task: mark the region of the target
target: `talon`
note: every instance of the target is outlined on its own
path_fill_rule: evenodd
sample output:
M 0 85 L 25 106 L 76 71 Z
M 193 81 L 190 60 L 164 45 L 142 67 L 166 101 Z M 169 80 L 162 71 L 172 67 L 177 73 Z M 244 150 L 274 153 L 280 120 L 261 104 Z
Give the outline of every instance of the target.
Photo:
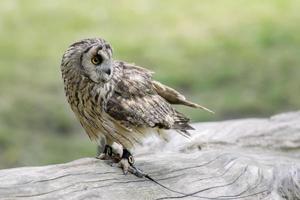
M 113 152 L 112 151 L 112 147 L 108 145 L 105 145 L 105 147 L 103 153 L 102 153 L 95 158 L 103 160 L 108 160 L 112 159 Z
M 145 173 L 144 173 L 134 165 L 135 161 L 132 155 L 127 149 L 123 149 L 123 154 L 120 161 L 119 161 L 118 165 L 121 169 L 122 168 L 124 175 L 127 175 L 128 173 L 129 172 L 138 177 L 140 177 L 140 178 L 145 176 Z
M 108 160 L 109 158 L 110 157 L 103 153 L 99 154 L 101 155 L 96 156 L 97 159 L 104 160 Z
M 119 154 L 113 154 L 113 156 L 111 158 L 114 163 L 117 163 L 121 161 L 121 158 Z
M 124 159 L 120 159 L 122 160 L 118 163 L 120 163 L 120 167 L 122 168 L 124 175 L 127 175 L 129 170 L 130 164 L 129 164 L 127 159 L 123 158 Z
M 123 154 L 121 158 L 119 154 L 114 154 L 112 151 L 112 147 L 108 145 L 106 145 L 103 152 L 99 156 L 95 157 L 102 160 L 109 160 L 113 161 L 109 164 L 113 167 L 117 167 L 122 168 L 124 175 L 127 175 L 128 173 L 129 172 L 136 176 L 140 178 L 145 177 L 146 175 L 143 171 L 139 169 L 135 166 L 135 162 L 134 158 L 130 152 L 126 149 L 123 149 Z

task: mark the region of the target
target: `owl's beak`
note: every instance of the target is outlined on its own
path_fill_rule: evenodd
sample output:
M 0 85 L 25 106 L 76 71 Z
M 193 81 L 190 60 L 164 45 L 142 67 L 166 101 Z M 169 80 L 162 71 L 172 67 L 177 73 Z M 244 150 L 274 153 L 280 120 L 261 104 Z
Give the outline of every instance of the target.
M 101 69 L 100 69 L 101 71 L 109 76 L 111 75 L 111 61 L 109 57 L 106 53 L 107 52 L 105 52 L 101 50 L 99 50 L 98 53 L 103 59 L 103 63 L 101 65 Z
M 107 65 L 101 67 L 101 71 L 109 76 L 111 75 L 111 67 Z
M 99 77 L 102 82 L 106 82 L 110 80 L 112 77 L 113 69 L 111 65 L 111 62 L 110 62 L 106 60 L 101 64 L 101 65 L 96 68 L 99 73 L 98 72 L 99 76 Z
M 112 61 L 107 53 L 108 52 L 102 51 L 104 50 L 99 50 L 98 53 L 102 58 L 103 60 L 101 64 L 97 67 L 97 71 L 99 71 L 99 75 L 102 77 L 100 79 L 105 82 L 109 81 L 111 79 L 113 71 Z

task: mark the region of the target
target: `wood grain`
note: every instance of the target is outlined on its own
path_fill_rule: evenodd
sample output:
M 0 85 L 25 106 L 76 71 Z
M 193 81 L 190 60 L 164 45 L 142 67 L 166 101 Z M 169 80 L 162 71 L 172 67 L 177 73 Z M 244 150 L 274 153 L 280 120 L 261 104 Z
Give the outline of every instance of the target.
M 224 200 L 231 199 L 289 199 L 293 200 L 300 199 L 300 111 L 278 115 L 267 119 L 250 119 L 194 124 L 195 130 L 190 141 L 175 136 L 168 144 L 150 143 L 146 147 L 135 150 L 137 166 L 142 169 L 161 184 L 168 188 L 167 189 L 145 178 L 138 178 L 132 175 L 123 175 L 120 169 L 109 165 L 106 161 L 102 161 L 92 158 L 85 158 L 64 164 L 36 167 L 28 167 L 0 170 L 0 199 L 125 199 L 151 199 L 155 200 L 172 199 L 220 199 Z

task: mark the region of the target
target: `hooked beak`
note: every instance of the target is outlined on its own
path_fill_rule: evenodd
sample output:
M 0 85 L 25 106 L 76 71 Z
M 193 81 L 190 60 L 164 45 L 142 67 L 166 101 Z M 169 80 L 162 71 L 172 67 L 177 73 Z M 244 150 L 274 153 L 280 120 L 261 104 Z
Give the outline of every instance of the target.
M 112 77 L 113 69 L 112 64 L 110 60 L 104 60 L 102 64 L 95 69 L 99 72 L 97 74 L 99 75 L 99 79 L 103 82 L 105 82 L 109 81 Z
M 107 74 L 109 77 L 111 74 L 111 67 L 108 65 L 104 65 L 106 66 L 101 67 L 101 72 Z
M 107 53 L 101 50 L 99 50 L 98 53 L 103 59 L 103 62 L 100 67 L 101 72 L 107 74 L 109 76 L 110 76 L 112 72 L 111 61 L 109 57 L 109 55 L 107 55 Z

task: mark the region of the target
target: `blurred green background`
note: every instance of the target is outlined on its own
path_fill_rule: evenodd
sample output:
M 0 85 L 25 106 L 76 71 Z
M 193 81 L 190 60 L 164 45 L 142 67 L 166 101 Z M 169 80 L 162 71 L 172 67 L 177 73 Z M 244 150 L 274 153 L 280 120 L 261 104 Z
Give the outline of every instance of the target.
M 30 165 L 39 165 L 63 162 L 86 156 L 95 156 L 95 144 L 91 143 L 71 112 L 64 95 L 60 71 L 61 56 L 69 44 L 79 39 L 100 36 L 109 41 L 113 46 L 116 58 L 131 62 L 150 68 L 156 72 L 155 78 L 179 90 L 196 102 L 200 103 L 216 111 L 215 115 L 188 108 L 178 108 L 196 121 L 207 121 L 249 117 L 262 117 L 281 112 L 299 109 L 300 103 L 300 1 L 296 0 L 191 0 L 187 1 L 177 0 L 105 0 L 42 1 L 38 0 L 0 0 L 0 157 L 0 168 Z

